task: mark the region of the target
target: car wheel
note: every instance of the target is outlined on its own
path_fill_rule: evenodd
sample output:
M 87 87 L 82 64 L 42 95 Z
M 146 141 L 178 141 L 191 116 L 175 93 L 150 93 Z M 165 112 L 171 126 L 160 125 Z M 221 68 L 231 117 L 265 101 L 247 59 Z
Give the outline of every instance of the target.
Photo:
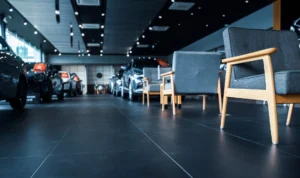
M 128 93 L 129 96 L 128 97 L 130 101 L 134 101 L 138 98 L 134 95 L 133 88 L 133 82 L 131 81 L 129 85 L 129 95 Z
M 44 89 L 44 94 L 42 98 L 43 102 L 51 102 L 52 98 L 52 94 L 53 88 L 52 90 L 52 85 L 51 81 L 48 81 Z
M 9 100 L 9 103 L 12 108 L 16 110 L 23 110 L 26 104 L 27 98 L 27 84 L 25 79 L 21 78 L 20 79 L 17 87 L 17 91 L 16 98 L 14 99 Z

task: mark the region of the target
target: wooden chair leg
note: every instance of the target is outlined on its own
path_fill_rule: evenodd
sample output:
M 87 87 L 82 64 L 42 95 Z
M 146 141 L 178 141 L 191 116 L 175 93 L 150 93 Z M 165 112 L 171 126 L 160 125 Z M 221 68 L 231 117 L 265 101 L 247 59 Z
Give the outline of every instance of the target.
M 174 93 L 172 93 L 172 103 L 173 115 L 176 115 L 176 111 L 175 104 L 176 98 Z
M 217 90 L 218 95 L 219 109 L 220 115 L 222 112 L 222 97 L 221 90 L 220 77 L 218 79 L 218 87 L 217 88 L 218 92 Z
M 145 95 L 144 97 L 145 93 L 143 91 L 142 96 L 142 104 L 144 105 L 145 100 L 144 102 L 145 99 Z
M 162 111 L 166 110 L 165 109 L 165 104 L 164 100 L 165 102 L 164 97 L 166 96 L 162 95 L 160 96 L 164 98 L 162 99 L 161 100 Z
M 220 128 L 223 129 L 225 125 L 225 120 L 227 107 L 228 101 L 228 96 L 227 98 L 224 94 L 223 104 L 222 113 L 221 121 L 221 125 Z
M 147 105 L 149 108 L 150 104 L 150 96 L 148 91 L 147 93 Z
M 272 98 L 268 100 L 268 104 L 269 116 L 270 126 L 272 141 L 273 144 L 277 144 L 278 142 L 278 125 L 277 112 L 275 96 L 273 97 Z
M 206 110 L 206 95 L 203 95 L 203 111 Z
M 293 103 L 289 105 L 288 117 L 287 118 L 286 124 L 287 126 L 290 125 L 290 121 L 291 121 L 292 114 L 294 107 L 294 103 Z

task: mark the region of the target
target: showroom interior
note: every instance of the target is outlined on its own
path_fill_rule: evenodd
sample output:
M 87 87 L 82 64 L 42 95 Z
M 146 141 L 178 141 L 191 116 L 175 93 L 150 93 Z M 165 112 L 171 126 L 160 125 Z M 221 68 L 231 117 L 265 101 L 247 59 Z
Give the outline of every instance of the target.
M 0 178 L 44 178 L 57 177 L 61 178 L 136 177 L 208 177 L 252 177 L 300 177 L 300 120 L 300 108 L 300 17 L 299 6 L 296 1 L 280 0 L 239 0 L 225 1 L 187 0 L 0 0 Z

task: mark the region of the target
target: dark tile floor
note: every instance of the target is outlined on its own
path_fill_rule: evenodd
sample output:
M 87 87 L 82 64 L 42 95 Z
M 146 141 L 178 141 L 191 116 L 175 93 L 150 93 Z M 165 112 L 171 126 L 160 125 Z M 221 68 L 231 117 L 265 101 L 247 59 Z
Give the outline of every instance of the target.
M 294 116 L 290 127 L 285 126 L 287 108 L 278 106 L 280 140 L 278 145 L 271 145 L 267 105 L 254 105 L 242 103 L 229 102 L 226 128 L 221 132 L 219 128 L 220 118 L 216 101 L 208 101 L 207 111 L 203 112 L 201 101 L 186 101 L 177 116 L 173 116 L 170 108 L 162 113 L 158 101 L 151 103 L 151 107 L 142 106 L 140 102 L 131 102 L 108 95 L 101 96 L 86 96 L 68 99 L 63 102 L 54 102 L 50 104 L 28 105 L 24 113 L 13 112 L 7 105 L 0 105 L 0 178 L 70 178 L 92 178 L 149 177 L 153 178 L 180 177 L 198 177 L 205 178 L 224 177 L 233 178 L 238 177 L 265 178 L 300 177 L 300 109 L 295 109 Z

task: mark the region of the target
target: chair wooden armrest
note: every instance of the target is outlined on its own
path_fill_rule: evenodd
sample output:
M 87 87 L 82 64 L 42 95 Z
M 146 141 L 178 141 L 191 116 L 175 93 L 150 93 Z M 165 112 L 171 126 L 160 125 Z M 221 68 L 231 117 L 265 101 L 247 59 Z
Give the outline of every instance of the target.
M 276 52 L 277 50 L 277 48 L 269 48 L 267 49 L 258 51 L 242 55 L 234 57 L 229 58 L 222 60 L 222 63 L 236 64 L 249 62 L 258 60 L 262 60 L 262 58 L 261 57 L 269 55 Z
M 148 78 L 144 78 L 141 80 L 145 81 L 148 81 Z
M 163 77 L 165 77 L 173 75 L 175 72 L 173 71 L 169 71 L 171 72 L 167 72 L 163 74 L 160 75 Z

